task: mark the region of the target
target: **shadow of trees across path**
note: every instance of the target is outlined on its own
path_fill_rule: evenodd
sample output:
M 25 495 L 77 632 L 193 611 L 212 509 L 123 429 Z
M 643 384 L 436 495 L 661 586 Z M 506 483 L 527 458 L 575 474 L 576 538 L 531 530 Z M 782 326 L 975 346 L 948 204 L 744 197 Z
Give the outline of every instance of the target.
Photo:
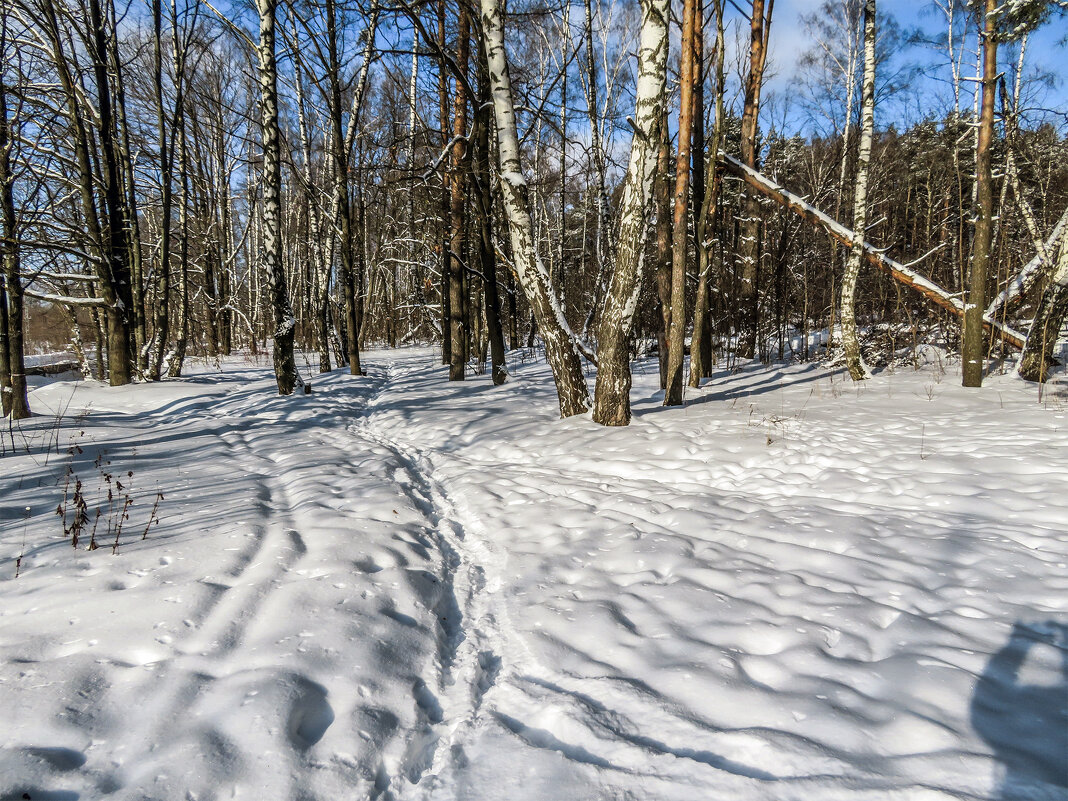
M 1068 623 L 1050 620 L 1036 623 L 1017 622 L 1007 643 L 990 659 L 977 683 L 971 705 L 971 720 L 975 731 L 990 748 L 1001 767 L 1000 783 L 992 796 L 997 801 L 1029 801 L 1033 799 L 1068 798 Z

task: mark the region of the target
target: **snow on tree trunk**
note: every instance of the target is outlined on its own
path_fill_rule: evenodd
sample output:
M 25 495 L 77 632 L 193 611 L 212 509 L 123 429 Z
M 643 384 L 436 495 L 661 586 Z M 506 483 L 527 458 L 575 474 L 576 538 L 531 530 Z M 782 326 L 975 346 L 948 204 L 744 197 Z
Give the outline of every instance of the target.
M 998 7 L 997 0 L 985 0 L 985 13 L 983 18 L 982 75 L 981 106 L 977 139 L 976 216 L 971 262 L 969 268 L 962 348 L 963 385 L 967 387 L 980 387 L 982 382 L 985 339 L 983 327 L 983 314 L 985 307 L 985 286 L 988 274 L 994 222 L 993 218 L 994 204 L 991 146 L 993 137 L 995 92 L 997 76 L 996 64 L 997 42 L 995 35 L 995 13 Z
M 800 197 L 788 191 L 757 171 L 750 168 L 720 151 L 719 158 L 722 167 L 728 172 L 741 179 L 749 186 L 790 210 L 809 222 L 822 228 L 839 243 L 852 246 L 853 232 Z M 863 242 L 864 257 L 869 263 L 916 291 L 935 304 L 959 317 L 964 315 L 964 305 L 960 299 L 921 274 L 889 257 L 867 242 Z M 999 334 L 1005 342 L 1022 349 L 1027 337 L 989 315 L 984 315 L 983 325 Z
M 549 276 L 536 251 L 533 226 L 528 206 L 526 182 L 522 171 L 513 97 L 504 44 L 504 13 L 500 0 L 481 0 L 481 13 L 496 125 L 504 212 L 507 218 L 516 277 L 528 301 L 545 345 L 547 359 L 555 379 L 562 418 L 587 412 L 590 402 L 578 350 L 557 299 L 553 294 Z
M 841 313 L 843 342 L 847 369 L 854 381 L 866 379 L 870 374 L 863 362 L 858 338 L 854 302 L 856 285 L 863 258 L 864 233 L 867 227 L 868 212 L 867 205 L 869 166 L 871 154 L 874 122 L 876 15 L 876 0 L 866 0 L 864 7 L 864 73 L 862 91 L 861 134 L 854 190 L 853 240 L 846 266 L 841 289 Z
M 478 102 L 476 107 L 474 144 L 475 148 L 474 172 L 479 239 L 479 268 L 484 278 L 483 285 L 488 341 L 491 358 L 491 374 L 494 385 L 502 385 L 507 379 L 503 328 L 501 320 L 501 308 L 497 276 L 497 262 L 493 232 L 493 194 L 491 181 L 490 154 L 491 98 L 486 64 L 485 47 L 481 46 L 478 53 Z
M 990 303 L 985 312 L 985 317 L 994 317 L 1000 310 L 1025 293 L 1042 277 L 1049 274 L 1055 266 L 1047 262 L 1046 254 L 1055 252 L 1062 237 L 1068 227 L 1068 208 L 1066 208 L 1050 235 L 1044 242 L 1044 248 L 1035 255 Z
M 1068 314 L 1068 237 L 1061 240 L 1058 258 L 1052 280 L 1043 294 L 1030 329 L 1020 362 L 1019 372 L 1022 377 L 1030 381 L 1045 382 L 1048 377 L 1054 346 Z
M 269 283 L 274 321 L 274 334 L 273 360 L 279 395 L 287 395 L 293 392 L 297 379 L 293 348 L 295 328 L 295 321 L 290 303 L 282 259 L 282 246 L 280 233 L 281 215 L 281 185 L 280 138 L 278 117 L 277 66 L 275 51 L 275 23 L 277 0 L 257 0 L 260 28 L 258 51 L 263 159 L 262 195 L 263 199 L 261 261 Z
M 594 420 L 602 425 L 627 425 L 631 417 L 629 397 L 631 382 L 629 363 L 629 340 L 642 283 L 645 239 L 648 227 L 647 216 L 657 161 L 664 98 L 667 54 L 669 45 L 667 24 L 668 0 L 642 0 L 642 22 L 638 55 L 639 67 L 637 87 L 634 135 L 620 210 L 620 225 L 616 261 L 599 326 L 598 372 L 595 389 Z

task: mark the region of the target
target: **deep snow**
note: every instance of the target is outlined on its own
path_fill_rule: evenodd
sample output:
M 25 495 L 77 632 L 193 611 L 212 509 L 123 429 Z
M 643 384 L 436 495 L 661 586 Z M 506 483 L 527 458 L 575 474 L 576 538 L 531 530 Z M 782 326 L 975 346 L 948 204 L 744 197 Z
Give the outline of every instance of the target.
M 111 389 L 91 382 L 47 384 L 30 397 L 41 416 L 5 434 L 0 480 L 0 799 L 148 798 L 617 799 L 1068 799 L 1068 392 L 1053 383 L 1042 394 L 1009 374 L 991 376 L 981 391 L 965 390 L 940 365 L 883 373 L 860 386 L 817 365 L 721 371 L 682 408 L 664 409 L 650 364 L 636 378 L 634 424 L 605 430 L 584 417 L 561 421 L 545 364 L 527 363 L 501 388 L 481 376 L 450 384 L 431 350 L 370 351 L 367 377 L 316 376 L 313 395 L 275 398 L 269 366 L 237 358 L 181 380 Z M 82 481 L 91 517 L 102 507 L 98 551 L 72 550 L 58 518 L 69 464 Z M 103 472 L 122 480 L 133 503 L 114 556 Z M 160 521 L 140 540 L 158 490 Z

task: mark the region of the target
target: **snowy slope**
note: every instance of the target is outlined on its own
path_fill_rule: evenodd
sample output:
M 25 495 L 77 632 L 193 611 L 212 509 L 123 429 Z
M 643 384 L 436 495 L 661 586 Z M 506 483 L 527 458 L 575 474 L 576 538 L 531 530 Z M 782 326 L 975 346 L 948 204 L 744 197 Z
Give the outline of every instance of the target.
M 993 376 L 978 393 L 936 368 L 882 374 L 861 387 L 814 365 L 720 373 L 680 409 L 662 409 L 651 368 L 636 380 L 634 425 L 606 430 L 583 418 L 560 421 L 545 365 L 527 364 L 502 388 L 481 377 L 450 385 L 429 350 L 368 353 L 369 377 L 321 376 L 311 396 L 276 399 L 268 366 L 235 361 L 180 381 L 115 389 L 59 382 L 37 390 L 30 402 L 59 411 L 7 436 L 0 476 L 0 704 L 8 724 L 0 732 L 0 798 L 31 798 L 762 799 L 1068 799 L 1068 396 L 1052 385 L 1044 396 L 1010 376 Z M 133 503 L 118 552 L 71 550 L 56 515 L 69 463 L 83 480 L 92 509 L 104 505 L 102 471 L 128 476 Z M 160 523 L 140 540 L 158 486 Z

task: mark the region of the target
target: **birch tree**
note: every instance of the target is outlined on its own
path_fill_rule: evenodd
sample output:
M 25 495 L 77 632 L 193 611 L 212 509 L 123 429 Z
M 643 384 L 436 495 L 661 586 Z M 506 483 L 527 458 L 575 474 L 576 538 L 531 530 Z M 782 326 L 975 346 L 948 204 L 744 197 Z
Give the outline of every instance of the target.
M 1068 237 L 1064 237 L 1061 241 L 1054 271 L 1048 286 L 1043 293 L 1030 328 L 1017 372 L 1024 378 L 1031 381 L 1045 382 L 1049 376 L 1050 367 L 1053 363 L 1053 350 L 1068 313 Z
M 504 43 L 504 11 L 500 0 L 481 0 L 481 17 L 496 126 L 502 197 L 509 233 L 516 276 L 530 306 L 545 345 L 546 356 L 554 376 L 562 418 L 586 412 L 590 405 L 588 390 L 582 370 L 579 351 L 551 284 L 550 277 L 535 247 L 534 231 L 528 204 L 526 179 L 523 175 L 513 96 Z
M 298 380 L 294 355 L 294 329 L 296 323 L 291 306 L 282 257 L 281 221 L 281 156 L 277 84 L 278 76 L 275 48 L 275 31 L 277 0 L 256 0 L 259 22 L 259 37 L 257 49 L 260 98 L 263 166 L 262 171 L 263 225 L 261 254 L 262 266 L 268 278 L 273 319 L 273 362 L 279 395 L 291 395 Z
M 858 337 L 854 302 L 857 280 L 864 257 L 863 247 L 868 215 L 867 203 L 869 170 L 874 125 L 875 79 L 876 0 L 864 0 L 864 72 L 862 90 L 861 127 L 857 168 L 854 188 L 853 239 L 844 274 L 841 290 L 841 311 L 843 343 L 847 368 L 853 380 L 858 381 L 868 377 L 868 371 L 863 362 Z
M 616 260 L 599 327 L 598 369 L 595 390 L 594 420 L 603 425 L 628 425 L 631 415 L 629 397 L 631 382 L 629 362 L 629 343 L 641 287 L 644 262 L 645 241 L 648 229 L 648 212 L 657 163 L 663 115 L 668 47 L 668 0 L 642 0 L 642 21 L 638 54 L 638 76 L 634 125 L 635 129 L 619 214 L 620 225 Z

